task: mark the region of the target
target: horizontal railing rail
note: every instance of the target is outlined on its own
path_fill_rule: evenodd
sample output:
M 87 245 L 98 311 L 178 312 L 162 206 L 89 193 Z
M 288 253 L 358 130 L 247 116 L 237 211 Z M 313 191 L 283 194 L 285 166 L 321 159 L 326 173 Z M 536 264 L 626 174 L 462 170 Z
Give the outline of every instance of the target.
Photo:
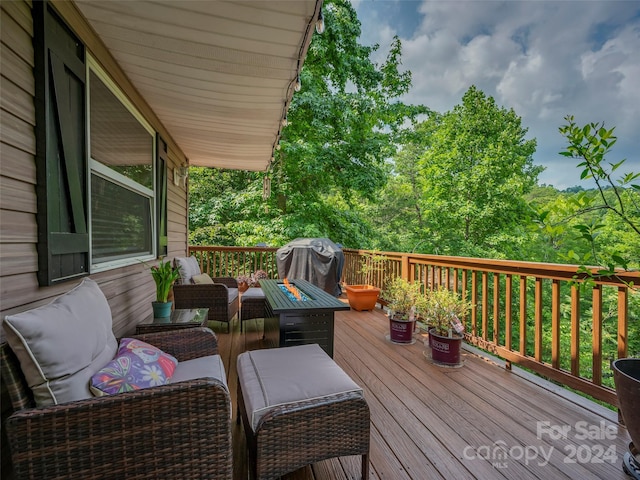
M 633 299 L 636 315 L 640 309 L 640 273 L 620 270 L 614 277 L 590 277 L 574 265 L 499 260 L 359 250 L 345 250 L 345 267 L 343 278 L 346 283 L 361 283 L 363 278 L 360 268 L 372 255 L 385 257 L 372 283 L 384 290 L 385 282 L 396 276 L 421 282 L 425 291 L 442 286 L 455 291 L 473 304 L 469 318 L 463 319 L 466 328 L 465 341 L 503 358 L 509 368 L 515 363 L 557 382 L 613 405 L 617 404 L 610 364 L 614 359 L 629 356 L 629 301 Z
M 344 249 L 345 261 L 342 274 L 342 282 L 350 285 L 369 283 L 384 289 L 388 281 L 398 276 L 421 283 L 425 292 L 441 286 L 454 290 L 473 304 L 470 315 L 464 319 L 466 341 L 504 359 L 508 368 L 517 364 L 556 382 L 613 405 L 617 405 L 610 362 L 629 355 L 630 301 L 636 315 L 640 309 L 640 296 L 637 290 L 640 280 L 640 272 L 619 271 L 616 276 L 590 278 L 574 265 L 514 261 Z M 204 247 L 192 246 L 189 251 L 199 259 L 202 270 L 213 276 L 228 276 L 249 275 L 257 269 L 265 270 L 271 278 L 277 278 L 276 248 L 246 247 Z M 361 267 L 375 257 L 378 263 L 367 271 Z
M 275 255 L 277 248 L 271 247 L 199 246 L 189 246 L 189 254 L 197 258 L 202 272 L 206 272 L 210 277 L 231 277 L 236 278 L 241 275 L 245 275 L 249 276 L 259 270 L 265 271 L 269 278 L 278 278 L 276 259 Z

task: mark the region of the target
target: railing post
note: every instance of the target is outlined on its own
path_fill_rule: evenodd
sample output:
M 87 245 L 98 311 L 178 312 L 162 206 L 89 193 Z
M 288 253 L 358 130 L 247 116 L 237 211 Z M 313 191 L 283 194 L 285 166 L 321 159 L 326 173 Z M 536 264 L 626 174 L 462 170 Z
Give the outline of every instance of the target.
M 560 311 L 561 293 L 560 282 L 557 280 L 553 280 L 552 285 L 552 302 L 551 321 L 552 349 L 552 366 L 555 370 L 560 368 Z
M 625 285 L 618 288 L 618 358 L 626 358 L 628 354 L 628 289 Z
M 571 371 L 572 375 L 577 376 L 579 375 L 580 336 L 580 287 L 572 284 L 571 291 L 571 332 L 570 336 L 571 340 Z
M 542 303 L 543 299 L 542 282 L 542 278 L 536 276 L 535 283 L 534 299 L 535 297 L 534 308 L 534 357 L 538 362 L 542 361 L 542 335 L 543 329 L 542 324 L 543 320 Z
M 409 281 L 410 280 L 409 256 L 407 255 L 402 255 L 401 258 L 401 277 L 405 280 Z
M 592 380 L 594 384 L 601 385 L 602 379 L 602 324 L 603 320 L 602 309 L 602 285 L 596 285 L 593 289 L 592 306 L 593 316 L 592 339 Z

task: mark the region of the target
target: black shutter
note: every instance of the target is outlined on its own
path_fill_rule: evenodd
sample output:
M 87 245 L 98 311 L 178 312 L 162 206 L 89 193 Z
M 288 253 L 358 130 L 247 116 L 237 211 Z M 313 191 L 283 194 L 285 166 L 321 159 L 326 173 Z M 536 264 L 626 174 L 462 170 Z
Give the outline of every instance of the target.
M 86 152 L 86 92 L 85 47 L 56 13 L 47 1 L 33 3 L 35 74 L 36 90 L 35 102 L 36 120 L 36 138 L 38 250 L 39 267 L 38 278 L 40 285 L 49 285 L 89 274 L 89 246 L 87 196 L 88 164 Z
M 169 161 L 168 156 L 168 148 L 166 142 L 157 134 L 156 151 L 156 202 L 158 241 L 157 248 L 158 256 L 162 257 L 167 255 L 168 249 L 167 220 L 167 166 Z

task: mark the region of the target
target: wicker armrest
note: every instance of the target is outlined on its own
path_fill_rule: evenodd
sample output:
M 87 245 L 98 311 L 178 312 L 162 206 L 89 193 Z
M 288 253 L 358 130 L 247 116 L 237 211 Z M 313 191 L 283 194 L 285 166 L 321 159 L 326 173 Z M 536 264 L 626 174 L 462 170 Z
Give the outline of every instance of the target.
M 216 284 L 223 284 L 229 288 L 238 288 L 238 283 L 236 279 L 231 277 L 214 277 L 212 279 L 215 285 Z
M 194 328 L 174 330 L 152 333 L 135 335 L 132 336 L 157 347 L 167 353 L 171 354 L 180 361 L 188 360 L 205 356 L 218 354 L 218 346 L 217 337 L 213 331 L 208 328 Z
M 205 478 L 230 479 L 232 475 L 232 454 L 230 420 L 230 398 L 228 390 L 218 379 L 203 378 L 110 396 L 95 398 L 48 407 L 21 410 L 10 416 L 7 422 L 7 431 L 11 447 L 14 467 L 17 478 L 45 479 L 50 478 Z
M 227 285 L 220 283 L 212 284 L 182 285 L 174 285 L 174 300 L 176 303 L 176 308 L 204 308 L 204 306 L 217 305 L 224 307 L 229 304 L 229 294 Z

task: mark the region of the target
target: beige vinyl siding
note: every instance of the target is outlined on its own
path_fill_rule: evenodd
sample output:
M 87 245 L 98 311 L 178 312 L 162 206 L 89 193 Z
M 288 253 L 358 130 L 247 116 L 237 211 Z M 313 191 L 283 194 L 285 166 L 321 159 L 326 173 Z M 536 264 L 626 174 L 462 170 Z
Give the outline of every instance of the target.
M 78 284 L 78 280 L 63 283 L 48 287 L 39 287 L 37 279 L 37 227 L 36 223 L 35 116 L 34 100 L 35 82 L 33 77 L 34 57 L 32 42 L 33 31 L 30 2 L 18 1 L 1 1 L 0 5 L 1 13 L 1 47 L 0 144 L 0 316 L 23 311 L 44 304 Z M 88 51 L 107 71 L 139 111 L 169 145 L 168 178 L 168 257 L 185 255 L 187 248 L 187 194 L 184 187 L 173 185 L 173 168 L 187 161 L 158 119 L 128 80 L 104 46 L 81 16 L 73 3 L 56 2 L 55 6 L 86 46 Z M 120 336 L 132 333 L 137 323 L 151 313 L 150 302 L 155 298 L 155 285 L 144 264 L 134 264 L 127 267 L 105 271 L 90 276 L 99 283 L 112 309 L 114 334 Z M 0 333 L 0 340 L 4 342 L 4 335 Z

